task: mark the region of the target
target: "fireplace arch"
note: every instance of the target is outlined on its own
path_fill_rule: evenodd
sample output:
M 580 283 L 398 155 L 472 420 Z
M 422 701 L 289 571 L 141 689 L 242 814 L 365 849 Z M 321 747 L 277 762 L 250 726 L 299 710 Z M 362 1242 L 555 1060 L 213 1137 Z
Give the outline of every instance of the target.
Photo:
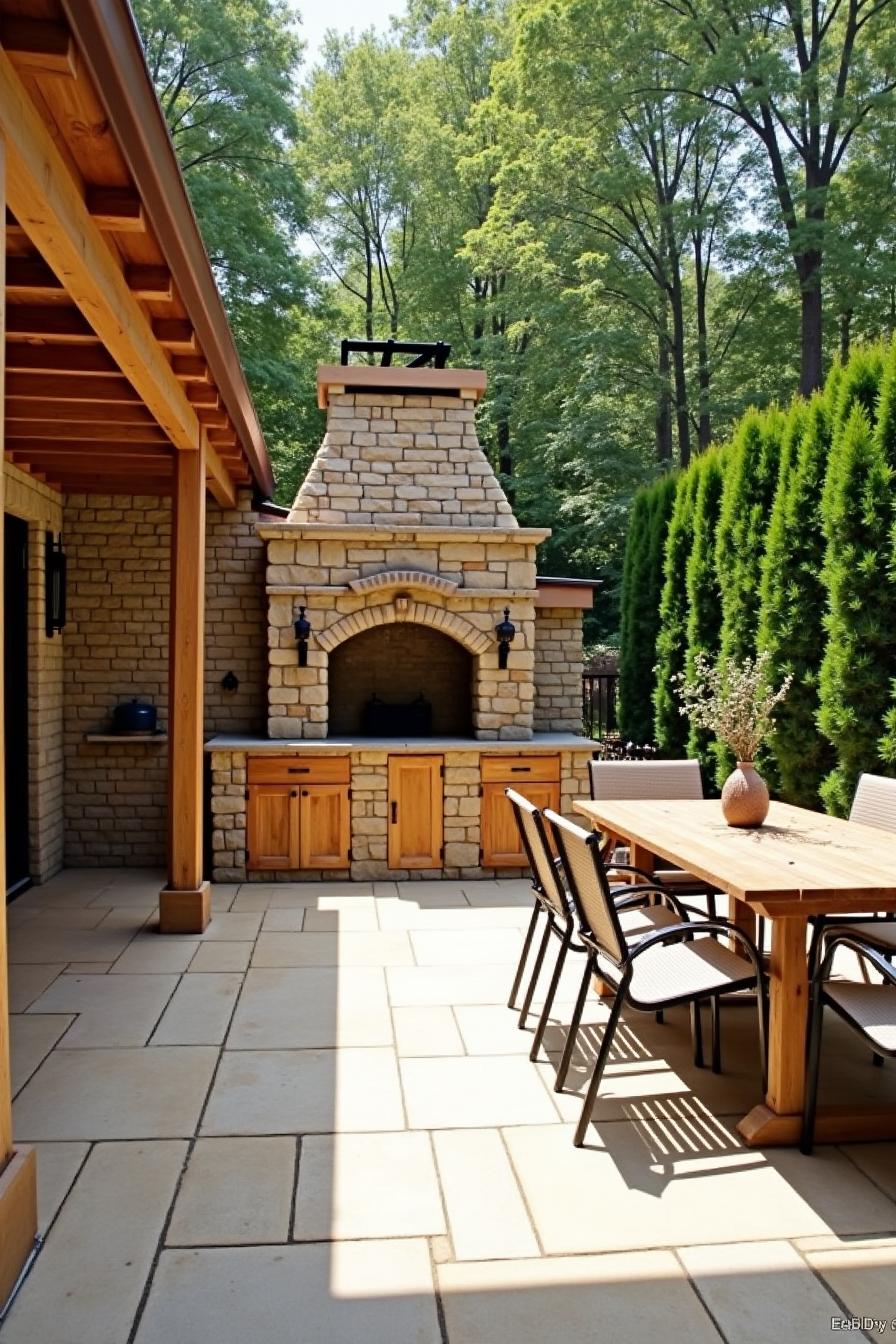
M 367 628 L 340 643 L 329 655 L 329 735 L 371 737 L 470 736 L 473 730 L 473 701 L 477 659 L 459 641 L 431 626 L 415 622 L 399 621 Z

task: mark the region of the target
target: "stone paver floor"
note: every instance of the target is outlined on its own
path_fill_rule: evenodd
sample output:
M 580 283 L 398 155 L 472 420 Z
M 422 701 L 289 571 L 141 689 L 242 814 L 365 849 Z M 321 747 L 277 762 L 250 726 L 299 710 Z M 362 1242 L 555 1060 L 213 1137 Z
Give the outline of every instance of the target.
M 579 1097 L 553 1094 L 552 1082 L 580 969 L 572 957 L 538 1066 L 504 1003 L 531 905 L 523 882 L 248 885 L 215 888 L 213 921 L 203 937 L 160 937 L 154 930 L 160 873 L 70 869 L 9 908 L 15 1133 L 38 1146 L 41 1255 L 2 1331 L 2 1344 L 584 1344 L 589 1341 L 821 1341 L 832 1336 L 832 1318 L 867 1317 L 896 1323 L 896 1144 L 820 1148 L 811 1160 L 792 1150 L 749 1151 L 737 1139 L 735 1122 L 758 1098 L 758 1066 L 752 1009 L 734 1004 L 723 1009 L 725 1073 L 693 1068 L 685 1011 L 669 1011 L 665 1025 L 631 1012 L 623 1021 L 585 1150 L 570 1144 Z M 826 1094 L 896 1099 L 896 1068 L 875 1069 L 848 1033 L 831 1026 L 825 1068 Z M 596 998 L 589 1006 L 570 1087 L 582 1088 L 606 1010 Z

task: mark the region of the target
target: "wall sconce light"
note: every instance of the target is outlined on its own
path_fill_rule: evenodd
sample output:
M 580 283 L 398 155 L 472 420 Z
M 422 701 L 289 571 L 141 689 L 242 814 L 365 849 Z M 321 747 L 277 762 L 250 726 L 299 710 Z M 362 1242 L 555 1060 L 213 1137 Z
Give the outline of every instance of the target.
M 295 635 L 298 645 L 300 667 L 307 667 L 308 641 L 312 629 L 310 621 L 305 616 L 305 606 L 300 606 L 298 618 L 294 622 Z
M 509 607 L 504 607 L 504 619 L 494 628 L 498 640 L 499 662 L 499 668 L 507 669 L 509 647 L 516 634 L 516 629 L 509 619 L 510 611 Z
M 239 680 L 233 671 L 228 671 L 222 679 L 220 684 L 222 689 L 228 693 L 235 693 L 239 687 Z
M 47 637 L 52 637 L 57 631 L 62 632 L 66 623 L 66 582 L 67 564 L 61 536 L 56 540 L 51 532 L 47 532 L 45 538 L 45 627 Z

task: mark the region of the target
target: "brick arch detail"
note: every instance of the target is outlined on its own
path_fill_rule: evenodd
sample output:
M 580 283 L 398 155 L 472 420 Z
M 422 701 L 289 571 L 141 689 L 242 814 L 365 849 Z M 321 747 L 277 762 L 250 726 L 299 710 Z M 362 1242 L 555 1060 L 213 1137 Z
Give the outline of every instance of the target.
M 425 625 L 438 630 L 457 641 L 474 656 L 480 656 L 492 647 L 492 639 L 461 616 L 429 603 L 409 601 L 406 608 L 400 610 L 394 602 L 365 609 L 344 617 L 328 628 L 317 637 L 317 646 L 327 653 L 332 652 L 339 644 L 356 635 L 378 626 L 396 623 L 412 623 Z

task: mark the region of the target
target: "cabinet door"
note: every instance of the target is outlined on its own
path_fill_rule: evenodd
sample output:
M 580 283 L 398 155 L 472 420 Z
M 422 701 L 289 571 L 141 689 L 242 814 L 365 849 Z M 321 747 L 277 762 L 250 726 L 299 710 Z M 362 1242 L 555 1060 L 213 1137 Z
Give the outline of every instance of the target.
M 298 836 L 298 805 L 297 790 L 286 784 L 257 784 L 249 786 L 247 829 L 248 868 L 254 870 L 287 870 L 299 867 Z
M 388 759 L 388 866 L 393 869 L 436 869 L 442 867 L 443 816 L 442 757 L 395 755 Z
M 349 794 L 347 786 L 340 784 L 309 784 L 300 789 L 299 833 L 300 865 L 301 869 L 343 869 L 349 867 L 350 830 L 349 821 Z
M 528 864 L 512 807 L 504 793 L 510 782 L 485 782 L 483 786 L 481 822 L 482 830 L 482 866 L 487 867 L 504 867 L 527 868 Z M 513 785 L 537 808 L 559 810 L 560 787 L 558 782 L 528 782 L 520 786 L 513 780 Z

